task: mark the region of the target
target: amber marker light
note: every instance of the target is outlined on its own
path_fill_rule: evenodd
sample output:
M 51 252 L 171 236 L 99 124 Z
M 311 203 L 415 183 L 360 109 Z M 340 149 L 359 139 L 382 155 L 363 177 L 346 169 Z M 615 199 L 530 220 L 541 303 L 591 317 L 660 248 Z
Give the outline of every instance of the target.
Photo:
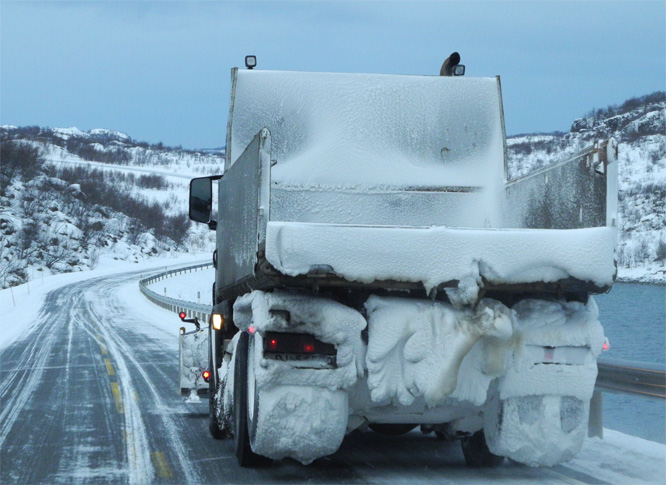
M 219 330 L 223 327 L 224 321 L 224 320 L 221 314 L 214 313 L 212 316 L 212 321 L 213 327 L 215 330 Z

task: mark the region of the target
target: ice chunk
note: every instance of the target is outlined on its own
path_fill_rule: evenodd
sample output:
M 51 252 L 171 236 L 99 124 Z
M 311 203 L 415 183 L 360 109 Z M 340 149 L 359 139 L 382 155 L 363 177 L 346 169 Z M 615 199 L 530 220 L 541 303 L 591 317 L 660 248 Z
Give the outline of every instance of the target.
M 490 377 L 483 371 L 488 371 L 492 377 L 503 369 L 503 356 L 506 350 L 502 343 L 512 336 L 512 311 L 499 302 L 484 298 L 476 310 L 457 310 L 449 304 L 441 302 L 372 296 L 365 302 L 368 315 L 369 339 L 367 356 L 368 386 L 373 402 L 380 402 L 395 399 L 402 405 L 410 405 L 416 397 L 424 396 L 427 404 L 433 406 L 443 403 L 449 396 L 482 404 L 485 400 Z M 476 368 L 471 361 L 464 368 L 465 376 L 463 385 L 458 389 L 458 379 L 463 360 L 480 339 L 484 339 L 484 348 L 497 347 L 499 352 L 489 352 L 491 359 L 485 361 L 477 352 L 474 360 L 478 362 Z

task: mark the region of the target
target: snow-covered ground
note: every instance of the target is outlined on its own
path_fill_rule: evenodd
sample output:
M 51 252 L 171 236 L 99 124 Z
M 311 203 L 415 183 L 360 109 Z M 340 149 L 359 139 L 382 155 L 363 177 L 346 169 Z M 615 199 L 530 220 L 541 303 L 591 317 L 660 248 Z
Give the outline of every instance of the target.
M 46 276 L 42 278 L 38 277 L 27 283 L 0 291 L 0 306 L 3 316 L 0 320 L 0 350 L 4 349 L 23 336 L 39 323 L 38 316 L 46 295 L 51 291 L 69 284 L 102 276 L 125 272 L 140 271 L 138 278 L 144 276 L 180 266 L 187 266 L 203 262 L 204 254 L 178 254 L 173 257 L 156 258 L 148 262 L 137 264 L 101 257 L 98 266 L 95 270 Z M 148 301 L 138 290 L 137 284 L 136 295 L 132 294 L 141 306 Z
M 215 275 L 215 270 L 211 267 L 197 271 L 185 273 L 171 278 L 167 278 L 149 285 L 150 289 L 158 294 L 177 299 L 190 302 L 208 305 L 212 305 L 212 292 L 211 290 Z

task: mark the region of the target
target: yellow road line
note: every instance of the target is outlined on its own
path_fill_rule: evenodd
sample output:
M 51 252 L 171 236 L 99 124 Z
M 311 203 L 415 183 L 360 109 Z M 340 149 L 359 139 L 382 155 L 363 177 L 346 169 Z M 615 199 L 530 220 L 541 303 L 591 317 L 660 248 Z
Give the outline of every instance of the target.
M 117 412 L 120 414 L 124 414 L 124 408 L 120 391 L 119 386 L 117 382 L 110 382 L 113 397 L 116 405 Z
M 103 345 L 104 340 L 102 336 L 98 333 L 96 334 L 96 338 L 100 347 L 101 353 L 102 355 L 106 355 L 109 353 L 108 352 L 104 344 Z
M 115 371 L 111 362 L 110 359 L 106 358 L 104 360 L 106 366 L 107 372 L 109 376 L 115 376 Z
M 173 478 L 173 474 L 169 466 L 165 457 L 164 453 L 160 452 L 154 452 L 150 454 L 157 473 L 158 477 L 166 479 Z

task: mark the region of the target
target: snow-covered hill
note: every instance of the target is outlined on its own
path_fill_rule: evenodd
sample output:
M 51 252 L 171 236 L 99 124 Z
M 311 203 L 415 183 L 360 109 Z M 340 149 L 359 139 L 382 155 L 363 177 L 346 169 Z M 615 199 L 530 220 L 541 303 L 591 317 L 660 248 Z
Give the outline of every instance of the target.
M 100 256 L 134 262 L 171 252 L 212 251 L 213 234 L 204 227 L 191 225 L 186 210 L 187 184 L 190 178 L 202 173 L 219 172 L 224 153 L 183 150 L 133 141 L 127 134 L 100 129 L 83 132 L 75 128 L 61 129 L 2 126 L 0 130 L 2 165 L 0 172 L 0 287 L 12 286 L 45 274 L 78 271 L 95 268 Z
M 42 273 L 59 273 L 94 268 L 100 255 L 127 261 L 137 261 L 167 252 L 212 251 L 214 234 L 204 226 L 187 221 L 187 184 L 191 177 L 221 173 L 224 156 L 224 149 L 187 150 L 135 141 L 125 133 L 101 129 L 83 131 L 73 128 L 51 128 L 1 126 L 2 156 L 0 199 L 0 286 L 5 287 L 23 282 Z M 568 157 L 597 140 L 613 137 L 619 142 L 620 241 L 617 253 L 620 279 L 666 283 L 666 93 L 658 92 L 601 110 L 594 110 L 588 117 L 575 120 L 569 133 L 512 136 L 508 140 L 509 177 L 513 178 Z
M 510 178 L 514 178 L 568 157 L 597 140 L 613 137 L 619 142 L 619 217 L 620 237 L 617 254 L 620 279 L 649 282 L 666 282 L 666 94 L 662 91 L 639 98 L 632 98 L 620 106 L 612 106 L 603 110 L 596 110 L 587 117 L 575 120 L 569 133 L 522 135 L 511 137 L 507 140 Z

